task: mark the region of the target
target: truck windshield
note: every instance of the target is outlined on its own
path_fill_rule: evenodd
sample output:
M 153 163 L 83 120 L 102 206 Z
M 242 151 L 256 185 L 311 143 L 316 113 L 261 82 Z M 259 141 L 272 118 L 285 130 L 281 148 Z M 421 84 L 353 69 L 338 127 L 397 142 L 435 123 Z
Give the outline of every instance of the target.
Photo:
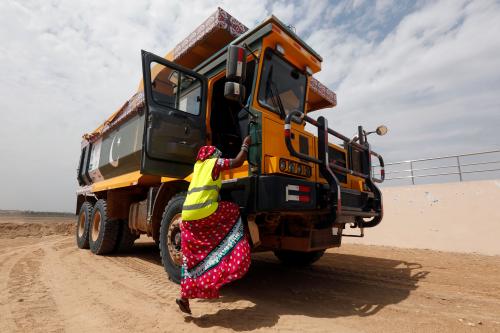
M 260 104 L 277 113 L 280 113 L 273 90 L 277 91 L 286 114 L 293 110 L 304 111 L 305 90 L 307 81 L 306 76 L 271 50 L 267 49 L 265 53 L 264 65 L 262 70 L 258 97 Z

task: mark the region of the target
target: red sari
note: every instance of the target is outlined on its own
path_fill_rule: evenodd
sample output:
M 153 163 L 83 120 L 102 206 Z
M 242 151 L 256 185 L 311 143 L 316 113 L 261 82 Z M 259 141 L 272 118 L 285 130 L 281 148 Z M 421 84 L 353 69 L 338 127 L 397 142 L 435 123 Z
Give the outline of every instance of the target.
M 181 298 L 218 298 L 220 287 L 245 275 L 250 265 L 250 245 L 239 212 L 239 206 L 232 202 L 220 201 L 217 210 L 209 216 L 202 219 L 191 221 L 181 221 L 181 243 L 183 258 L 181 281 Z M 218 159 L 211 177 L 219 177 L 222 170 L 229 169 L 230 164 L 228 159 Z

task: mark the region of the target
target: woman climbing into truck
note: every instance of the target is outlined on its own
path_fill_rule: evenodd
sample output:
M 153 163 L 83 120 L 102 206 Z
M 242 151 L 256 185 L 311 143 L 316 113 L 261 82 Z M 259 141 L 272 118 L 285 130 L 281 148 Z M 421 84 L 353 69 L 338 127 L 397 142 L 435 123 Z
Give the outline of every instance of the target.
M 189 299 L 196 298 L 218 298 L 220 287 L 245 275 L 250 265 L 250 245 L 240 216 L 238 204 L 226 201 L 219 201 L 219 191 L 221 187 L 221 172 L 228 169 L 240 167 L 246 159 L 251 140 L 248 135 L 243 141 L 240 152 L 234 159 L 221 158 L 221 153 L 215 146 L 205 146 L 200 149 L 196 159 L 193 175 L 182 210 L 181 237 L 181 244 L 183 259 L 181 274 L 181 297 L 175 300 L 182 312 L 191 314 Z

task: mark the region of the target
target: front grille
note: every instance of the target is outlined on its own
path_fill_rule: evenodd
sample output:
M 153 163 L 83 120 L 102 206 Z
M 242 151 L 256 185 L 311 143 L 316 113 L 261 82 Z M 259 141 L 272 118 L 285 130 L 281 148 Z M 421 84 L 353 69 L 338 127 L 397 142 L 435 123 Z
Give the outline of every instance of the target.
M 346 154 L 342 151 L 337 150 L 330 146 L 328 147 L 329 163 L 331 164 L 335 164 L 342 167 L 346 168 Z M 339 181 L 342 183 L 347 183 L 347 177 L 345 174 L 334 171 L 334 173 Z

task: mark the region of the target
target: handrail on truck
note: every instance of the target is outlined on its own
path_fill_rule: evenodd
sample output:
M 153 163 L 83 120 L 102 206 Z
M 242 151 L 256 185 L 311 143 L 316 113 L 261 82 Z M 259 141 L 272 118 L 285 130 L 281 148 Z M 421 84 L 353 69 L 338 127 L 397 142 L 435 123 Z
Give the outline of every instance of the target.
M 382 156 L 376 152 L 372 151 L 368 143 L 361 144 L 353 141 L 347 137 L 328 127 L 326 119 L 321 116 L 316 120 L 306 115 L 299 111 L 293 110 L 285 117 L 285 143 L 291 155 L 300 159 L 312 162 L 318 164 L 327 164 L 334 170 L 344 174 L 350 174 L 365 179 L 371 178 L 375 182 L 380 183 L 384 181 L 385 177 L 384 162 Z M 353 147 L 368 153 L 378 158 L 379 162 L 381 178 L 377 178 L 372 175 L 372 171 L 368 174 L 360 173 L 349 168 L 345 168 L 335 164 L 330 164 L 327 158 L 328 156 L 328 151 L 326 151 L 326 160 L 318 159 L 296 151 L 291 142 L 291 121 L 294 117 L 306 122 L 318 128 L 318 138 L 325 132 L 343 140 L 345 145 L 349 145 Z M 326 145 L 326 149 L 328 149 L 328 145 Z M 368 170 L 372 170 L 371 166 Z

